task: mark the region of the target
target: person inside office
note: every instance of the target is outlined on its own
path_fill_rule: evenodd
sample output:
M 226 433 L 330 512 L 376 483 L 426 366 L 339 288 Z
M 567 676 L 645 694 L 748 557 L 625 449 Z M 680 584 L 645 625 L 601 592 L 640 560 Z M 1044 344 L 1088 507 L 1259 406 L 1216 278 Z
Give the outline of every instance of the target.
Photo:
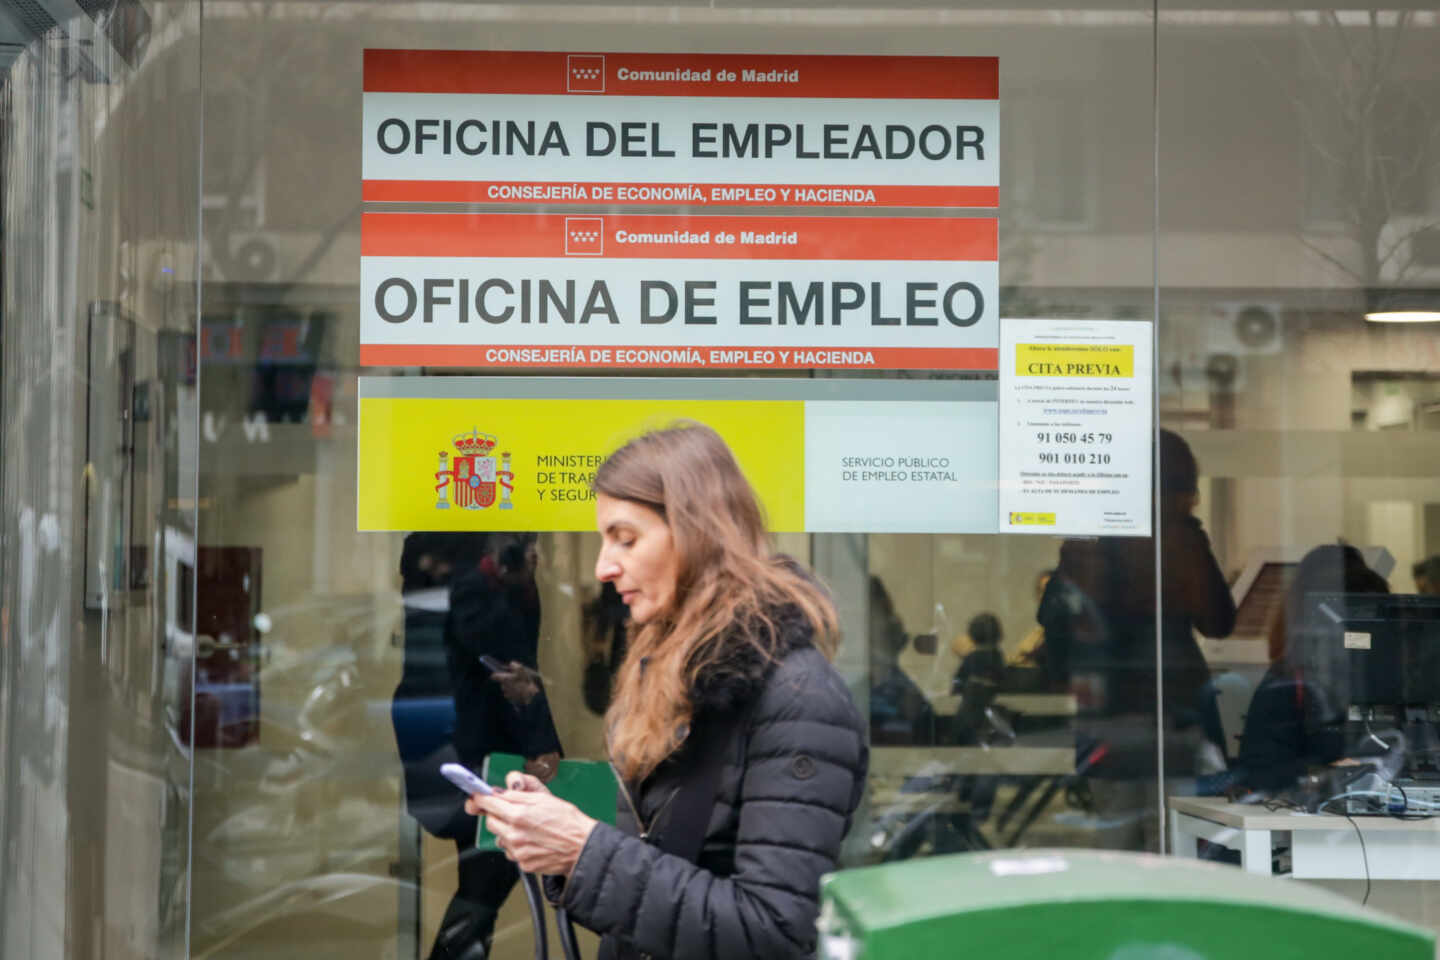
M 1275 795 L 1293 787 L 1310 768 L 1333 763 L 1345 754 L 1344 706 L 1338 691 L 1327 689 L 1305 670 L 1306 650 L 1327 642 L 1332 646 L 1341 643 L 1336 624 L 1317 621 L 1309 612 L 1313 597 L 1329 594 L 1389 594 L 1388 582 L 1366 565 L 1360 551 L 1344 543 L 1318 546 L 1303 557 L 1268 636 L 1270 666 L 1255 690 L 1245 717 L 1238 760 L 1232 775 L 1236 790 Z

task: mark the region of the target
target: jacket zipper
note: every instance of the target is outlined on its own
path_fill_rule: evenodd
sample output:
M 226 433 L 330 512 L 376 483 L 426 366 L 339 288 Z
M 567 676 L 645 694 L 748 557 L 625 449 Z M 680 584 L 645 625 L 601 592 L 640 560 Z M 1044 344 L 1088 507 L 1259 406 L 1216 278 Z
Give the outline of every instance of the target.
M 681 786 L 677 785 L 670 794 L 655 812 L 651 819 L 650 827 L 653 828 L 654 825 L 659 822 L 661 816 L 681 790 Z M 648 828 L 641 833 L 641 838 L 647 838 L 652 830 Z
M 642 840 L 648 835 L 644 828 L 644 824 L 624 779 L 612 761 L 608 764 L 627 803 L 635 819 L 637 826 L 641 831 L 640 836 Z
M 625 799 L 634 817 L 639 832 L 638 837 L 643 841 L 647 841 L 652 828 L 666 809 L 680 791 L 680 786 L 674 788 L 652 817 L 648 827 L 641 816 L 629 790 L 612 761 L 609 766 Z

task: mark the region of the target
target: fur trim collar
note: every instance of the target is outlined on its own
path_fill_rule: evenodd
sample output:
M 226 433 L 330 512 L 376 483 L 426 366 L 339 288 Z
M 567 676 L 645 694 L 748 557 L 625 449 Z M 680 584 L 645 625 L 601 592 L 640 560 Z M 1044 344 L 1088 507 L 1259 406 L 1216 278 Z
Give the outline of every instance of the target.
M 757 694 L 776 665 L 790 653 L 813 644 L 813 629 L 797 607 L 785 607 L 775 618 L 778 635 L 773 656 L 767 656 L 754 644 L 746 640 L 744 631 L 738 630 L 727 643 L 725 656 L 700 675 L 690 693 L 697 715 L 730 712 L 748 701 Z

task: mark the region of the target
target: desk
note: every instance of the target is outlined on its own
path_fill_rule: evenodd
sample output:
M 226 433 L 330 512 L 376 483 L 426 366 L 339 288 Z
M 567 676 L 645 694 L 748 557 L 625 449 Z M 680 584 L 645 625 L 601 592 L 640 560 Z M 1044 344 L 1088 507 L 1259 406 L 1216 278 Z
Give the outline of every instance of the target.
M 1077 698 L 1071 693 L 1008 693 L 1002 692 L 996 695 L 995 704 L 1018 713 L 1040 716 L 1075 716 L 1077 712 Z
M 994 702 L 997 706 L 1025 715 L 1058 717 L 1075 716 L 1077 712 L 1077 699 L 1072 693 L 1013 693 L 1001 692 L 996 695 Z M 938 694 L 927 697 L 936 715 L 953 715 L 958 711 L 960 699 L 960 694 Z
M 993 748 L 950 746 L 943 747 L 927 746 L 914 747 L 876 746 L 871 748 L 870 773 L 876 777 L 911 777 L 925 775 L 931 776 L 947 774 L 970 775 L 1068 775 L 1075 771 L 1075 751 L 1073 746 L 1002 746 Z
M 1440 880 L 1440 818 L 1416 821 L 1404 821 L 1387 817 L 1359 816 L 1352 818 L 1364 838 L 1364 855 L 1354 825 L 1340 814 L 1311 814 L 1287 810 L 1270 811 L 1259 805 L 1234 804 L 1222 798 L 1169 797 L 1168 810 L 1171 847 L 1177 857 L 1197 858 L 1197 839 L 1203 839 L 1240 851 L 1242 868 L 1248 872 L 1269 875 L 1275 842 L 1289 842 L 1294 879 L 1364 879 L 1368 872 L 1370 879 Z
M 987 749 L 979 747 L 911 747 L 877 746 L 871 748 L 869 773 L 872 804 L 879 808 L 901 805 L 935 804 L 938 798 L 950 798 L 947 802 L 953 808 L 955 793 L 954 778 L 962 776 L 1060 777 L 1074 773 L 1074 748 L 1070 746 L 1002 747 Z M 917 779 L 931 779 L 935 785 L 929 789 L 915 789 Z

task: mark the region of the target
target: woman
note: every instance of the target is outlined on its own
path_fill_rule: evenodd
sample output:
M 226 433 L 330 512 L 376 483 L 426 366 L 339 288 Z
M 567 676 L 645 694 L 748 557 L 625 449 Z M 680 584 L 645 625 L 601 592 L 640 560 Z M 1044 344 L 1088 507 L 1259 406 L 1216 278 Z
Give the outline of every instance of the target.
M 486 815 L 501 847 L 523 871 L 564 878 L 548 887 L 574 920 L 602 935 L 601 958 L 639 957 L 730 960 L 814 956 L 819 878 L 833 868 L 864 782 L 867 760 L 862 721 L 830 659 L 838 640 L 836 613 L 825 591 L 790 561 L 771 553 L 758 501 L 723 441 L 707 426 L 686 425 L 641 436 L 613 454 L 597 471 L 594 486 L 602 545 L 595 569 L 598 580 L 614 584 L 631 615 L 630 642 L 605 719 L 609 754 L 622 786 L 616 828 L 592 820 L 528 775 L 512 774 L 503 794 L 470 797 L 467 810 Z
M 1257 686 L 1244 719 L 1239 756 L 1232 779 L 1241 786 L 1260 791 L 1277 791 L 1292 787 L 1312 767 L 1329 764 L 1341 758 L 1345 750 L 1344 711 L 1347 704 L 1343 692 L 1327 688 L 1327 682 L 1340 679 L 1349 666 L 1344 650 L 1343 628 L 1316 614 L 1313 605 L 1321 595 L 1389 594 L 1388 581 L 1369 568 L 1359 550 L 1345 543 L 1312 548 L 1299 562 L 1281 608 L 1269 631 L 1270 667 Z

